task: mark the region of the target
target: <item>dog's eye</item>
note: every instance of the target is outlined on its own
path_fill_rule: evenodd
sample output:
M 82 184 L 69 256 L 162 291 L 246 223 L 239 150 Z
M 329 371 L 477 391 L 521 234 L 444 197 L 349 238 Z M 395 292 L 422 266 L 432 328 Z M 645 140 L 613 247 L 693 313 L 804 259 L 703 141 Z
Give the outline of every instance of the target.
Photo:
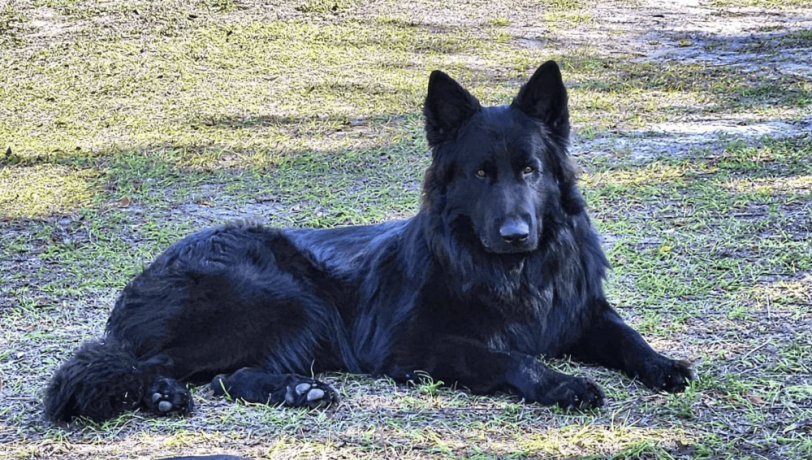
M 477 171 L 476 174 L 478 177 L 483 178 L 487 176 L 486 172 L 483 170 L 481 169 Z
M 528 166 L 524 168 L 523 173 L 526 174 L 530 174 L 534 172 L 535 170 L 533 167 L 529 166 Z

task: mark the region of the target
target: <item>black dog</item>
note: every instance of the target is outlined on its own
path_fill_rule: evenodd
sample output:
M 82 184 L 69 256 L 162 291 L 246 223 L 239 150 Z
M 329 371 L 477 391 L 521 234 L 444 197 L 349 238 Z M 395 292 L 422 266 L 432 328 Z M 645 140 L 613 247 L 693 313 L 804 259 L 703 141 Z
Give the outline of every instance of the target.
M 680 391 L 691 378 L 690 364 L 658 355 L 606 302 L 601 284 L 608 266 L 586 212 L 567 153 L 570 126 L 566 92 L 558 66 L 551 60 L 540 67 L 509 106 L 486 108 L 442 71 L 431 73 L 424 110 L 425 130 L 434 159 L 424 178 L 422 208 L 414 218 L 368 226 L 324 230 L 294 229 L 282 230 L 243 225 L 219 227 L 191 235 L 172 246 L 125 288 L 108 321 L 106 338 L 85 344 L 58 370 L 47 391 L 46 416 L 53 420 L 68 420 L 79 415 L 102 421 L 123 411 L 141 408 L 154 413 L 190 412 L 193 400 L 184 384 L 211 381 L 215 392 L 254 402 L 313 407 L 334 401 L 335 393 L 329 386 L 301 375 L 333 370 L 386 375 L 401 381 L 411 379 L 418 369 L 447 384 L 456 383 L 479 395 L 508 390 L 530 402 L 579 408 L 601 407 L 604 396 L 599 386 L 587 379 L 556 373 L 535 358 L 565 356 L 625 371 L 653 389 Z

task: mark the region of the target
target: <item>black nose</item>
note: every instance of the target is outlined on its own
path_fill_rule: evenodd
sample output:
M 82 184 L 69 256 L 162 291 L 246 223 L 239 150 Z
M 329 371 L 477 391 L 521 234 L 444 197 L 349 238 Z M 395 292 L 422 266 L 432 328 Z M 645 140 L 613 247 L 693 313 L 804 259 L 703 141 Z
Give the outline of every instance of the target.
M 517 243 L 525 241 L 529 235 L 529 227 L 526 222 L 519 220 L 511 221 L 506 223 L 500 228 L 499 232 L 504 241 L 511 243 Z

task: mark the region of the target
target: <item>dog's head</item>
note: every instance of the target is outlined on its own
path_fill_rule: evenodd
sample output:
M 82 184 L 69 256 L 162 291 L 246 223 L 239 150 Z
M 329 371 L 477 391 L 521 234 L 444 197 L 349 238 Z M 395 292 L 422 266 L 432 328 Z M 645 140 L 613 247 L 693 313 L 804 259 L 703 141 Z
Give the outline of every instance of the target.
M 442 219 L 457 237 L 481 245 L 485 251 L 498 254 L 512 254 L 532 252 L 537 248 L 545 224 L 544 219 L 551 211 L 576 213 L 582 210 L 581 198 L 575 187 L 575 172 L 567 157 L 567 148 L 570 129 L 567 94 L 558 65 L 551 60 L 539 67 L 527 83 L 522 87 L 510 106 L 481 107 L 478 100 L 445 73 L 436 70 L 431 74 L 424 109 L 426 135 L 432 150 L 433 160 L 424 182 L 423 207 L 442 214 Z

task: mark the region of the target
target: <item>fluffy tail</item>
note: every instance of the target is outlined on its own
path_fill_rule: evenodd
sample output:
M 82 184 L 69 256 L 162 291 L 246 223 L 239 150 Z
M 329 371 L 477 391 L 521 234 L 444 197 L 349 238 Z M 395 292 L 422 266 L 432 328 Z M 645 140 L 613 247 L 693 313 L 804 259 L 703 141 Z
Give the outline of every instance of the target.
M 108 419 L 124 411 L 133 410 L 142 405 L 147 388 L 165 364 L 155 360 L 140 362 L 128 347 L 114 341 L 87 341 L 76 352 L 74 356 L 57 370 L 48 387 L 45 400 L 45 416 L 48 420 L 69 422 L 72 418 L 83 416 L 98 422 Z

